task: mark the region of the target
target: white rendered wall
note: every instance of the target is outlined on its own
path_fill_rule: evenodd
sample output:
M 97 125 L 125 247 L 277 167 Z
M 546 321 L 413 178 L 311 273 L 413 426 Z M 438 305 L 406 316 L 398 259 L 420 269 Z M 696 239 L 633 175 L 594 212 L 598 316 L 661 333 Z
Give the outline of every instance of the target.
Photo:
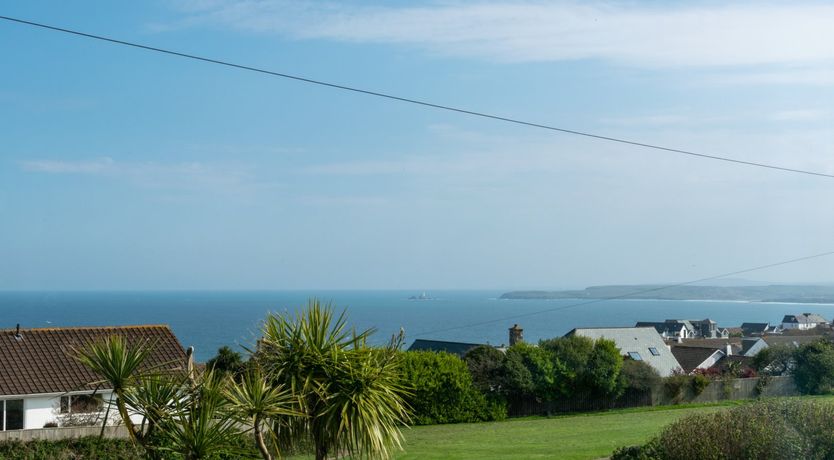
M 55 409 L 59 399 L 55 397 L 29 397 L 24 399 L 24 429 L 28 429 L 43 428 L 46 423 L 56 421 Z

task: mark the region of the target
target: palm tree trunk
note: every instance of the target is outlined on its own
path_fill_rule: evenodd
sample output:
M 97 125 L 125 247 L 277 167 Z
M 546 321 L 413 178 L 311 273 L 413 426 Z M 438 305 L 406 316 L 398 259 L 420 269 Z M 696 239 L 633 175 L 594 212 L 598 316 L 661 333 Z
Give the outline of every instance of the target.
M 129 433 L 130 438 L 134 445 L 136 444 L 138 440 L 134 425 L 131 419 L 124 403 L 121 397 L 117 394 L 116 404 L 120 415 Z
M 264 440 L 262 431 L 261 426 L 261 421 L 259 416 L 256 416 L 254 422 L 254 435 L 257 446 L 264 460 L 273 460 L 273 457 L 269 451 Z
M 316 460 L 326 460 L 327 458 L 327 450 L 326 446 L 320 445 L 317 442 L 315 456 L 316 456 Z

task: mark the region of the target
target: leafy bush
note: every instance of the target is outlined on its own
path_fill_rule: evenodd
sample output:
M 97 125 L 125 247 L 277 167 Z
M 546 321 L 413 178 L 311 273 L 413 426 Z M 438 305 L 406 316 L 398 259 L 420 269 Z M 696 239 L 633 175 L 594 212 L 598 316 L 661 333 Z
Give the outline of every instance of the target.
M 644 445 L 623 447 L 616 450 L 614 452 L 610 458 L 612 460 L 658 460 L 662 458 L 661 456 L 659 442 L 657 438 L 656 438 Z
M 834 388 L 834 345 L 830 342 L 822 340 L 802 345 L 794 354 L 795 366 L 793 372 L 795 381 L 800 391 L 807 394 L 824 394 L 831 393 Z
M 52 459 L 57 460 L 88 460 L 99 459 L 128 460 L 138 460 L 146 458 L 144 452 L 141 448 L 134 447 L 129 440 L 111 439 L 104 439 L 100 440 L 96 437 L 85 437 L 75 439 L 56 441 L 47 441 L 41 440 L 24 442 L 18 441 L 10 441 L 0 442 L 0 458 L 8 460 Z
M 622 382 L 622 387 L 640 391 L 647 391 L 657 386 L 662 380 L 656 369 L 642 361 L 631 360 L 624 360 L 622 369 L 620 375 Z
M 677 372 L 664 379 L 664 386 L 667 396 L 676 403 L 680 401 L 683 397 L 683 391 L 689 380 L 689 376 L 681 372 Z
M 712 381 L 706 375 L 699 373 L 697 373 L 692 376 L 691 384 L 692 390 L 694 395 L 700 395 L 704 390 Z
M 506 359 L 505 354 L 494 347 L 487 345 L 481 345 L 468 351 L 464 357 L 466 363 L 469 370 L 475 387 L 484 394 L 498 396 L 503 396 L 507 388 L 505 363 Z
M 416 424 L 432 424 L 499 420 L 506 417 L 506 407 L 501 401 L 491 401 L 475 388 L 466 363 L 455 355 L 425 351 L 415 352 L 403 352 L 402 367 L 404 378 L 413 393 L 406 399 L 412 410 L 412 421 Z
M 772 460 L 783 459 L 800 459 L 821 460 L 834 458 L 834 404 L 828 401 L 812 401 L 793 399 L 763 401 L 708 414 L 696 414 L 685 417 L 671 424 L 657 437 L 645 445 L 625 447 L 617 450 L 612 456 L 612 460 L 629 460 L 748 459 Z

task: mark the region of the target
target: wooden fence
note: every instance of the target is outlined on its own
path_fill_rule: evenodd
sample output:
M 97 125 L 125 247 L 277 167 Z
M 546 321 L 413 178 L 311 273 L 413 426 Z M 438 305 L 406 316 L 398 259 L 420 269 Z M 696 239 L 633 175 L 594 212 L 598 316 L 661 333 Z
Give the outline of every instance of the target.
M 791 376 L 769 377 L 759 385 L 760 378 L 714 380 L 697 395 L 692 385 L 684 384 L 677 394 L 672 394 L 663 382 L 646 391 L 628 391 L 618 398 L 605 398 L 577 395 L 569 399 L 552 401 L 518 400 L 509 402 L 508 415 L 511 417 L 605 410 L 623 408 L 692 403 L 701 403 L 748 399 L 763 397 L 792 396 L 800 395 Z

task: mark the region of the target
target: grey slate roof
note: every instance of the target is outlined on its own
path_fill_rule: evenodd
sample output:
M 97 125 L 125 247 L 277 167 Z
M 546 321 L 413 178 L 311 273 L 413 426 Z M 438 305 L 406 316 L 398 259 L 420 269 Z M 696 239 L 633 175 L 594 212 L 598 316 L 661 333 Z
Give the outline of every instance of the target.
M 796 315 L 785 315 L 782 321 L 784 323 L 816 324 L 821 323 L 827 323 L 828 321 L 820 315 L 811 313 L 804 313 Z
M 485 344 L 467 343 L 443 341 L 419 339 L 416 339 L 408 349 L 408 351 L 424 351 L 445 352 L 463 357 L 466 353 L 473 348 L 480 346 Z
M 635 323 L 635 327 L 653 327 L 658 333 L 662 335 L 664 334 L 669 337 L 674 337 L 678 335 L 685 326 L 683 323 L 672 322 L 668 321 L 664 322 L 651 322 L 643 321 Z
M 661 376 L 668 376 L 682 367 L 666 345 L 663 339 L 653 327 L 627 328 L 576 328 L 566 334 L 567 336 L 574 335 L 591 338 L 595 340 L 602 338 L 613 341 L 622 354 L 628 356 L 629 353 L 639 353 L 641 360 L 655 368 Z M 648 348 L 655 348 L 660 356 L 654 356 Z
M 762 334 L 767 331 L 769 327 L 769 323 L 742 323 L 741 326 L 742 331 L 745 336 L 756 334 Z

